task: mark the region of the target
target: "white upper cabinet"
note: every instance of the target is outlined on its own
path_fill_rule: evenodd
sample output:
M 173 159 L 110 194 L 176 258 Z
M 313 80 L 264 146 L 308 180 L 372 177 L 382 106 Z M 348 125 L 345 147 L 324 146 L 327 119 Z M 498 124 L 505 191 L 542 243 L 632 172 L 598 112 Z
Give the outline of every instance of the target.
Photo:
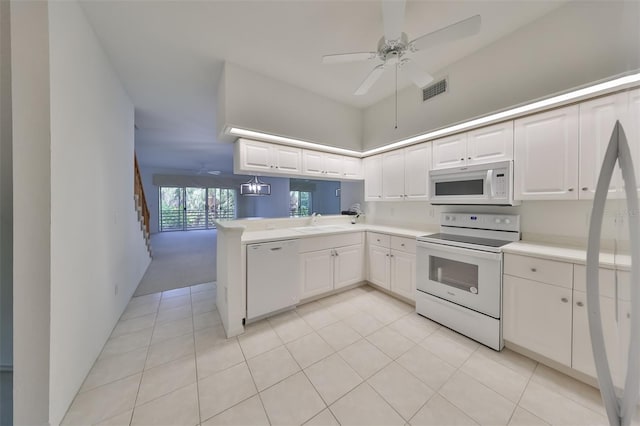
M 343 178 L 348 179 L 363 179 L 362 162 L 360 158 L 344 156 L 343 159 Z
M 404 150 L 396 150 L 383 154 L 382 162 L 382 179 L 383 198 L 386 200 L 404 200 L 405 182 L 405 176 L 404 171 L 405 165 Z
M 515 200 L 564 199 L 578 199 L 578 128 L 579 106 L 573 105 L 568 107 L 553 110 L 515 120 L 514 196 Z
M 622 120 L 627 108 L 627 93 L 621 93 L 584 102 L 580 104 L 579 128 L 580 132 L 579 167 L 579 199 L 593 199 L 605 152 L 609 142 L 616 120 Z M 616 166 L 610 188 L 609 197 L 616 197 L 621 194 L 616 192 L 617 184 L 621 182 L 620 170 Z
M 428 200 L 428 174 L 431 162 L 431 142 L 412 146 L 404 149 L 404 194 L 406 200 Z
M 261 173 L 280 174 L 300 174 L 302 170 L 301 166 L 302 162 L 302 151 L 300 148 L 278 145 L 256 141 L 243 139 L 239 139 L 236 146 L 235 157 L 235 163 L 237 171 L 245 171 Z
M 508 160 L 513 159 L 513 121 L 510 121 L 447 137 L 433 141 L 433 169 L 439 169 Z
M 365 201 L 380 201 L 382 198 L 382 155 L 377 155 L 368 157 L 363 160 L 364 174 Z
M 338 178 L 343 177 L 343 156 L 335 154 L 309 150 L 303 150 L 303 173 L 312 176 Z

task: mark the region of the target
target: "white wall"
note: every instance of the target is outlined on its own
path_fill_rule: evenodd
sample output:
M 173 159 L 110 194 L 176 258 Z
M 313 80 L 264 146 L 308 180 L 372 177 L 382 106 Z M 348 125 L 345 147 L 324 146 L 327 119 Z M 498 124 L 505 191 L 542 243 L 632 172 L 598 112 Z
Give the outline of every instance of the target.
M 13 239 L 12 235 L 13 219 L 12 211 L 13 207 L 12 166 L 12 145 L 11 82 L 11 60 L 9 2 L 3 1 L 0 5 L 0 369 L 12 366 L 13 362 L 13 316 L 12 312 L 13 292 L 12 264 L 13 260 Z
M 79 5 L 75 2 L 50 2 L 49 8 L 50 81 L 51 91 L 51 282 L 50 424 L 59 423 L 140 281 L 150 261 L 134 208 L 133 190 L 134 108 Z
M 10 5 L 11 27 L 11 41 L 13 161 L 13 274 L 14 375 L 14 424 L 40 425 L 49 423 L 50 277 L 50 137 L 48 4 L 44 2 L 32 2 L 12 1 Z
M 398 106 L 398 129 L 394 130 L 394 98 L 390 97 L 364 111 L 363 148 L 368 149 L 474 117 L 628 71 L 640 68 L 640 2 L 583 2 L 568 2 L 568 3 L 527 26 L 522 28 L 439 72 L 435 72 L 436 77 L 449 75 L 450 92 L 424 103 L 419 98 L 419 91 L 413 86 L 399 93 Z
M 218 131 L 221 132 L 225 126 L 235 126 L 337 147 L 357 150 L 361 150 L 362 130 L 362 111 L 354 107 L 350 107 L 308 91 L 262 75 L 227 62 L 219 84 L 218 92 L 222 94 L 219 104 L 220 121 Z

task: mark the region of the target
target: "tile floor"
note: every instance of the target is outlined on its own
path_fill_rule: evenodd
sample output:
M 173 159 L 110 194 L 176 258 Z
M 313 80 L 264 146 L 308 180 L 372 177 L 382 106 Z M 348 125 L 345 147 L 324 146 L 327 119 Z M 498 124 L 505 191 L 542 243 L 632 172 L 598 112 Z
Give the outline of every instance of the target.
M 509 350 L 498 353 L 415 314 L 413 307 L 366 286 L 303 305 L 294 310 L 248 326 L 245 334 L 227 340 L 215 305 L 215 283 L 209 283 L 133 298 L 77 395 L 64 420 L 63 424 L 136 425 L 349 425 L 441 425 L 486 424 L 490 425 L 607 424 L 598 391 Z

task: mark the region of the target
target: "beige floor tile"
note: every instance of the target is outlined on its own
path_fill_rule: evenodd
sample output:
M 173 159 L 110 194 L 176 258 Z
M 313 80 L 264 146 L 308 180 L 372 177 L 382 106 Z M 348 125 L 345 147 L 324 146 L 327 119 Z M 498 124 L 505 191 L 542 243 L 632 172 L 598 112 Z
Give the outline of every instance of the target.
M 599 390 L 593 387 L 572 378 L 558 371 L 552 369 L 539 363 L 530 381 L 538 383 L 546 388 L 565 396 L 574 401 L 596 412 L 606 415 L 606 411 L 603 404 Z
M 366 339 L 380 349 L 387 355 L 393 359 L 398 357 L 415 345 L 415 343 L 387 326 L 369 335 Z
M 195 330 L 199 330 L 220 325 L 222 324 L 221 318 L 217 310 L 211 311 L 199 314 L 193 316 L 194 328 Z
M 130 376 L 143 370 L 147 354 L 147 347 L 139 349 L 122 354 L 99 359 L 94 365 L 87 376 L 79 392 L 85 392 L 105 384 Z
M 246 363 L 242 363 L 198 381 L 201 419 L 207 419 L 220 413 L 257 393 L 254 383 Z
M 214 282 L 209 282 L 207 283 L 206 283 L 194 285 L 190 287 L 191 291 L 191 294 L 194 295 L 201 292 L 211 291 L 215 291 L 216 289 L 216 283 Z
M 327 308 L 320 304 L 314 301 L 315 305 L 313 305 L 314 309 L 308 307 L 305 309 L 297 309 L 298 315 L 314 329 L 318 330 L 326 326 L 334 323 L 340 320 L 339 318 L 330 312 Z
M 318 333 L 334 350 L 338 351 L 361 339 L 363 337 L 345 323 L 341 321 L 330 325 L 318 331 Z
M 361 383 L 362 379 L 338 354 L 334 354 L 305 369 L 305 373 L 328 406 Z
M 154 326 L 156 314 L 152 313 L 153 314 L 146 315 L 139 317 L 126 320 L 120 320 L 116 325 L 110 337 L 112 338 L 121 336 L 126 334 L 135 332 L 152 327 Z
M 160 303 L 159 308 L 159 312 L 166 310 L 173 309 L 178 307 L 187 306 L 191 305 L 191 298 L 189 294 L 184 295 L 167 298 L 163 297 Z
M 176 390 L 166 395 L 160 397 L 144 405 L 137 406 L 134 410 L 131 426 L 141 425 L 145 426 L 152 425 L 195 425 L 199 424 L 197 387 L 195 383 Z
M 175 390 L 196 382 L 196 369 L 195 358 L 192 354 L 185 357 L 144 371 L 136 403 L 137 406 L 144 404 L 163 395 L 171 393 Z
M 416 343 L 420 342 L 428 336 L 440 328 L 438 324 L 430 320 L 415 313 L 410 313 L 389 325 L 390 328 Z
M 128 307 L 137 306 L 142 304 L 146 304 L 151 302 L 154 301 L 159 304 L 162 295 L 159 291 L 159 293 L 154 293 L 141 296 L 132 297 L 129 303 L 128 302 Z
M 216 310 L 217 308 L 215 299 L 207 299 L 209 298 L 201 300 L 197 300 L 192 303 L 192 308 L 194 315 L 208 312 Z
M 374 374 L 392 361 L 389 357 L 382 352 L 373 345 L 364 339 L 363 339 L 347 347 L 339 352 L 340 355 L 364 380 Z
M 371 377 L 367 381 L 405 420 L 409 420 L 427 401 L 435 392 L 402 367 L 393 362 Z
M 183 357 L 187 355 L 195 353 L 194 344 L 194 338 L 192 334 L 187 334 L 175 338 L 164 340 L 150 346 L 145 367 L 147 369 L 155 367 L 160 365 Z
M 558 393 L 539 383 L 531 381 L 526 388 L 519 405 L 534 415 L 551 424 L 558 425 L 604 425 L 608 424 L 607 418 L 581 405 L 569 398 Z
M 196 351 L 199 352 L 223 343 L 225 343 L 230 339 L 227 339 L 225 331 L 223 325 L 216 325 L 216 326 L 198 330 L 194 332 L 195 343 L 196 347 Z
M 147 347 L 150 344 L 153 328 L 152 327 L 117 337 L 111 338 L 106 342 L 100 355 L 100 359 L 111 356 L 125 353 L 133 350 Z
M 515 403 L 518 402 L 529 380 L 528 378 L 517 373 L 513 370 L 484 356 L 481 352 L 475 352 L 465 363 L 460 370 Z
M 519 354 L 507 348 L 503 348 L 503 350 L 499 352 L 484 346 L 480 345 L 477 352 L 488 358 L 500 363 L 505 366 L 513 370 L 517 373 L 528 378 L 532 375 L 537 365 L 537 362 L 529 358 Z
M 334 351 L 318 334 L 314 332 L 298 339 L 292 342 L 285 344 L 289 351 L 297 362 L 303 369 L 332 354 Z
M 269 422 L 259 396 L 256 395 L 248 399 L 209 419 L 202 422 L 202 426 L 269 426 Z
M 190 287 L 182 287 L 174 289 L 170 290 L 164 291 L 162 293 L 162 299 L 164 300 L 180 296 L 190 295 L 191 291 Z
M 192 303 L 193 303 L 207 302 L 215 304 L 215 302 L 217 298 L 217 291 L 215 290 L 207 290 L 209 291 L 204 291 L 193 294 L 191 296 Z
M 128 305 L 120 318 L 120 321 L 136 318 L 138 317 L 156 313 L 158 309 L 159 304 L 159 300 L 152 301 L 145 303 L 141 303 L 132 305 Z
M 341 320 L 359 313 L 359 309 L 349 300 L 341 300 L 335 303 L 334 303 L 327 307 L 327 310 L 335 317 Z
M 326 407 L 323 401 L 302 371 L 292 376 L 262 392 L 260 395 L 267 414 L 272 425 L 298 425 L 303 423 L 312 418 Z
M 247 328 L 246 332 L 238 337 L 239 342 L 245 357 L 249 359 L 269 350 L 277 347 L 283 344 L 282 340 L 277 335 L 268 322 L 262 324 L 251 329 Z
M 142 375 L 138 374 L 126 378 L 77 395 L 62 422 L 63 425 L 86 425 L 96 423 L 128 410 L 133 409 L 137 392 Z
M 333 404 L 330 409 L 338 421 L 343 425 L 403 425 L 406 423 L 391 406 L 366 383 L 363 383 L 355 389 Z
M 549 424 L 543 421 L 543 420 L 524 409 L 518 406 L 515 410 L 509 423 L 510 426 L 544 426 Z
M 420 345 L 444 361 L 457 368 L 461 367 L 475 350 L 468 347 L 442 334 L 438 332 L 433 333 L 420 343 Z
M 377 304 L 372 308 L 367 311 L 370 314 L 383 324 L 387 325 L 401 318 L 407 314 L 403 311 L 392 306 L 384 305 Z
M 307 422 L 303 424 L 306 426 L 340 426 L 340 424 L 335 418 L 329 409 L 326 409 L 321 412 Z
M 283 342 L 287 343 L 297 339 L 314 331 L 295 311 L 290 311 L 286 313 L 269 319 L 273 329 Z
M 102 421 L 96 424 L 96 426 L 129 426 L 132 418 L 133 410 L 131 409 Z
M 436 394 L 423 406 L 409 422 L 413 426 L 466 426 L 477 425 L 477 423 L 456 407 L 441 396 Z
M 455 368 L 440 359 L 422 347 L 418 345 L 408 351 L 396 360 L 398 363 L 423 382 L 428 385 L 431 389 L 437 390 L 455 373 Z
M 462 372 L 457 372 L 454 376 L 445 383 L 439 391 L 440 394 L 480 424 L 493 425 L 506 425 L 508 422 L 515 408 L 515 404 Z
M 169 322 L 192 317 L 192 312 L 191 305 L 184 305 L 176 308 L 168 309 L 160 311 L 159 312 L 156 318 L 156 325 Z
M 365 312 L 362 312 L 346 318 L 342 321 L 351 327 L 362 336 L 366 336 L 376 331 L 384 326 L 384 324 L 371 315 Z
M 258 391 L 261 391 L 301 370 L 300 368 L 285 346 L 281 346 L 273 349 L 248 360 L 247 362 Z
M 177 320 L 155 325 L 152 337 L 152 344 L 171 338 L 193 333 L 193 321 L 190 315 L 189 317 Z
M 434 334 L 443 336 L 452 340 L 462 346 L 466 347 L 470 351 L 474 351 L 478 349 L 482 345 L 474 340 L 467 337 L 451 329 L 441 326 Z
M 201 380 L 213 374 L 226 369 L 237 364 L 244 362 L 244 357 L 237 339 L 230 339 L 222 343 L 196 352 L 197 368 L 198 379 Z

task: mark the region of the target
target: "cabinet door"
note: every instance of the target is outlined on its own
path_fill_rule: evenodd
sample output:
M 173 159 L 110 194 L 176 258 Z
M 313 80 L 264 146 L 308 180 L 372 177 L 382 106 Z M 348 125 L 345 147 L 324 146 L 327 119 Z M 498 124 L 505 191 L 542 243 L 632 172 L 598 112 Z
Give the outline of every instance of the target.
M 382 155 L 375 155 L 377 156 L 368 157 L 363 160 L 364 171 L 365 201 L 380 201 L 382 198 Z
M 504 277 L 503 322 L 504 339 L 563 364 L 567 366 L 571 366 L 571 354 L 572 290 L 570 289 L 505 275 Z
M 341 155 L 326 153 L 324 155 L 324 168 L 325 176 L 336 178 L 341 178 L 343 171 L 343 158 Z
M 300 174 L 302 169 L 301 168 L 302 150 L 299 148 L 285 146 L 273 145 L 273 154 L 275 166 L 278 171 L 282 173 L 295 174 Z
M 323 153 L 315 151 L 305 150 L 303 152 L 303 170 L 304 174 L 311 175 L 319 176 L 323 175 L 324 168 L 323 167 Z
M 415 282 L 416 278 L 416 256 L 413 254 L 392 250 L 391 255 L 390 282 L 391 291 L 411 300 L 415 300 L 416 284 Z
M 431 143 L 429 142 L 406 148 L 404 151 L 404 192 L 406 200 L 428 200 L 428 173 L 430 168 L 431 158 Z
M 518 200 L 537 200 L 578 199 L 578 113 L 579 109 L 578 104 L 568 107 L 550 111 L 519 119 L 515 121 L 514 198 Z
M 333 290 L 333 260 L 334 258 L 332 249 L 328 249 L 300 254 L 301 288 L 301 293 L 300 298 L 302 299 L 321 294 Z
M 626 112 L 623 117 L 622 124 L 623 124 L 632 155 L 633 164 L 636 171 L 636 178 L 638 181 L 638 190 L 640 190 L 640 108 L 640 89 L 638 89 L 628 92 Z
M 573 320 L 573 341 L 572 368 L 594 377 L 597 377 L 593 358 L 587 311 L 586 293 L 579 291 L 574 291 Z M 617 309 L 615 299 L 601 296 L 600 301 L 601 316 L 603 323 L 603 331 L 608 359 L 612 374 L 617 385 L 621 385 L 620 381 L 624 374 L 623 368 L 626 364 L 626 353 L 622 353 L 623 347 L 621 328 L 618 324 L 622 325 L 617 316 L 617 312 L 624 313 Z
M 620 119 L 626 110 L 627 94 L 623 93 L 592 100 L 580 104 L 579 127 L 579 199 L 593 199 L 605 152 L 609 142 L 616 120 Z M 608 197 L 612 198 L 621 195 L 621 193 L 616 194 L 616 184 L 621 182 L 620 170 L 616 166 L 609 191 Z
M 348 179 L 363 179 L 362 164 L 362 160 L 359 158 L 345 156 L 343 159 L 343 178 Z
M 383 154 L 382 159 L 382 178 L 383 200 L 403 200 L 405 192 L 404 191 L 404 150 L 397 150 Z
M 271 145 L 266 143 L 246 140 L 239 140 L 240 145 L 240 165 L 242 170 L 267 171 L 273 171 L 273 167 Z
M 467 133 L 467 165 L 509 160 L 513 159 L 513 121 L 499 124 L 471 131 Z
M 334 288 L 336 289 L 360 282 L 364 280 L 364 253 L 363 246 L 360 244 L 335 249 L 334 266 Z
M 390 282 L 389 284 L 390 277 L 389 266 L 390 262 L 389 257 L 390 255 L 389 248 L 377 246 L 369 243 L 368 248 L 368 281 L 387 289 L 390 289 Z
M 467 134 L 465 133 L 436 140 L 432 142 L 433 160 L 433 169 L 449 168 L 450 167 L 462 166 L 466 164 L 466 156 Z

